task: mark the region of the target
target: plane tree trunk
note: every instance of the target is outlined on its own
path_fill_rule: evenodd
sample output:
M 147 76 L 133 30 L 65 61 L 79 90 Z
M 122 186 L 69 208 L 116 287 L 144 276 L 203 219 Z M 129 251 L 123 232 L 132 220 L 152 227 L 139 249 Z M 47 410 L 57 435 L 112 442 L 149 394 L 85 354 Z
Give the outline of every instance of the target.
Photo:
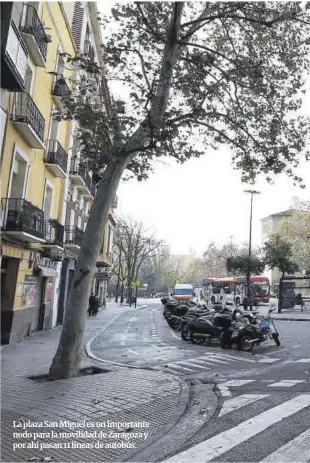
M 96 196 L 90 213 L 75 270 L 71 289 L 68 300 L 59 344 L 49 372 L 50 376 L 54 379 L 73 377 L 79 375 L 79 366 L 82 354 L 83 337 L 89 297 L 97 258 L 100 248 L 104 231 L 104 227 L 108 217 L 111 202 L 115 196 L 119 183 L 127 163 L 125 156 L 121 161 L 119 160 L 110 166 L 108 166 L 98 187 Z

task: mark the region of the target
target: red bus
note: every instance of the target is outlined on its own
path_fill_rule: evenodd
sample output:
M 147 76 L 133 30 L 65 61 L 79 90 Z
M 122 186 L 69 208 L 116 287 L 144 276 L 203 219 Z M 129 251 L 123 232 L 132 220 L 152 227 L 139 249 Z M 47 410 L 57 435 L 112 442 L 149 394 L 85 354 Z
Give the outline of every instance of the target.
M 251 276 L 250 279 L 251 294 L 252 300 L 255 305 L 258 305 L 258 303 L 269 303 L 270 295 L 270 282 L 268 277 L 262 276 Z M 243 299 L 247 294 L 247 286 L 246 277 L 238 277 L 235 286 L 235 302 L 238 304 L 242 303 Z

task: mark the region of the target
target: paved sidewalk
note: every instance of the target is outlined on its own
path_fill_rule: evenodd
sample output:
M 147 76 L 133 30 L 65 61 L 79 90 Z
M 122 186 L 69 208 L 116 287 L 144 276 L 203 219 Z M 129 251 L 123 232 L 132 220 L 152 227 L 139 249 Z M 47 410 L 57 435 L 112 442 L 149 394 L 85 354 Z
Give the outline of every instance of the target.
M 37 333 L 29 339 L 3 348 L 1 352 L 2 357 L 2 462 L 20 461 L 44 461 L 79 462 L 89 461 L 104 462 L 120 461 L 121 455 L 132 450 L 147 439 L 151 440 L 159 430 L 173 419 L 175 412 L 180 413 L 181 385 L 176 379 L 156 371 L 118 368 L 88 359 L 84 353 L 81 367 L 98 366 L 109 371 L 104 373 L 57 381 L 41 383 L 35 382 L 27 377 L 47 373 L 56 348 L 60 333 L 59 327 L 47 332 Z M 88 319 L 86 324 L 85 343 L 106 325 L 130 308 L 110 307 L 100 311 L 96 317 Z M 13 440 L 13 431 L 23 433 Z M 26 427 L 13 427 L 13 421 Z M 16 450 L 12 450 L 14 444 L 21 444 Z
M 301 312 L 301 307 L 299 306 L 295 306 L 295 308 L 291 309 L 283 309 L 281 313 L 278 313 L 277 310 L 273 312 L 272 316 L 275 320 L 290 321 L 310 321 L 310 306 L 308 302 L 305 307 L 303 312 Z M 263 307 L 259 307 L 258 312 L 258 313 L 265 314 L 269 311 L 269 306 L 265 306 Z

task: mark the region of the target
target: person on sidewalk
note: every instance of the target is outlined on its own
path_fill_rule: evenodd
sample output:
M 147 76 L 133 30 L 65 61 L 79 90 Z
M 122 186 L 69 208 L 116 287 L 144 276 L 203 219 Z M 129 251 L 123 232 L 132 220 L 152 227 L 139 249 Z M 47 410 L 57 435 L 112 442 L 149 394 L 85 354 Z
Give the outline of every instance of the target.
M 91 293 L 91 295 L 89 299 L 89 308 L 88 310 L 89 316 L 93 316 L 95 312 L 96 304 L 96 298 L 94 294 L 95 293 Z

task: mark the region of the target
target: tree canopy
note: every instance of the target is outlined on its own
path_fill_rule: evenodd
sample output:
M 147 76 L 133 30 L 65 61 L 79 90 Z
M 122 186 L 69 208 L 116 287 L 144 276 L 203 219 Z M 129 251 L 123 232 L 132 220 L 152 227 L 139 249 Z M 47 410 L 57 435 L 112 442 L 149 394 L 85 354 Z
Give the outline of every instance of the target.
M 295 211 L 291 217 L 287 217 L 282 219 L 277 229 L 278 234 L 282 236 L 291 246 L 293 260 L 298 266 L 301 271 L 310 272 L 310 212 L 305 212 Z
M 116 5 L 111 12 L 111 17 L 103 20 L 105 35 L 103 46 L 105 69 L 83 61 L 86 72 L 68 101 L 68 115 L 78 120 L 80 125 L 80 143 L 84 159 L 97 174 L 104 171 L 106 166 L 116 159 L 128 156 L 127 171 L 141 180 L 147 178 L 152 168 L 152 160 L 160 156 L 170 156 L 180 162 L 204 154 L 209 147 L 216 148 L 225 143 L 232 149 L 234 166 L 242 172 L 242 180 L 252 182 L 258 173 L 271 174 L 286 173 L 297 181 L 302 180 L 293 173 L 302 153 L 308 158 L 309 121 L 298 114 L 309 66 L 309 53 L 310 13 L 298 2 L 135 2 Z M 101 101 L 90 96 L 94 83 L 99 82 L 106 103 L 103 111 Z M 110 97 L 108 85 L 113 89 L 114 98 Z
M 293 258 L 292 247 L 285 239 L 278 234 L 274 234 L 264 246 L 263 253 L 264 251 L 264 260 L 266 265 L 271 269 L 278 268 L 282 274 L 282 277 L 285 273 L 290 274 L 294 274 L 294 272 L 298 270 L 298 265 L 294 262 Z
M 265 265 L 263 260 L 256 257 L 252 257 L 244 255 L 237 256 L 228 258 L 226 264 L 228 273 L 233 273 L 236 275 L 244 275 L 246 276 L 250 274 L 259 275 L 264 271 Z

